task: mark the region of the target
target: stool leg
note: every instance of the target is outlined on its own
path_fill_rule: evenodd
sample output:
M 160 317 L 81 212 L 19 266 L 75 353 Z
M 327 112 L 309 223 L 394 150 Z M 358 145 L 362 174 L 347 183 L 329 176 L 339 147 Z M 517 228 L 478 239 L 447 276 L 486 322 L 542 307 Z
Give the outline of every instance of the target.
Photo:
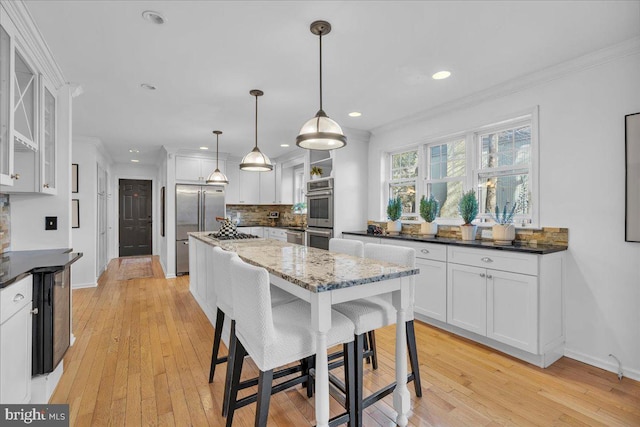
M 363 397 L 363 356 L 364 334 L 359 335 L 355 335 L 354 344 L 354 356 L 353 361 L 355 380 L 355 421 L 351 426 L 362 427 Z
M 315 368 L 315 356 L 310 356 L 305 358 L 303 364 L 304 373 L 306 374 L 308 378 L 307 381 L 302 384 L 306 389 L 307 397 L 309 398 L 313 397 L 313 389 L 314 381 L 311 379 L 310 370 Z
M 346 403 L 345 405 L 349 415 L 349 419 L 348 426 L 351 427 L 355 426 L 357 422 L 356 407 L 356 377 L 354 360 L 355 358 L 355 346 L 354 341 L 343 345 L 343 352 L 345 360 L 344 368 L 345 372 L 346 399 Z
M 230 404 L 231 386 L 232 376 L 233 372 L 234 360 L 237 344 L 237 338 L 235 332 L 235 320 L 232 320 L 231 323 L 229 345 L 229 350 L 227 364 L 227 368 L 225 380 L 225 386 L 223 394 L 223 399 L 222 416 L 225 417 L 227 416 Z
M 369 333 L 368 331 L 369 342 L 372 352 L 372 366 L 374 370 L 378 369 L 377 348 L 376 346 L 375 331 L 370 331 Z
M 260 371 L 258 380 L 257 403 L 255 422 L 255 427 L 265 427 L 267 423 L 270 401 L 273 378 L 273 370 L 264 371 Z
M 366 353 L 371 349 L 370 346 L 369 333 L 366 333 L 364 337 L 364 352 Z M 366 359 L 366 363 L 369 364 L 371 363 L 371 356 L 367 356 Z
M 209 378 L 209 383 L 212 383 L 213 381 L 215 370 L 217 363 L 218 354 L 220 345 L 221 337 L 225 314 L 219 307 L 217 311 L 215 328 L 213 346 L 212 351 L 211 364 Z
M 240 379 L 244 357 L 247 353 L 246 351 L 240 342 L 236 340 L 236 348 L 234 352 L 233 371 L 231 376 L 230 399 L 228 415 L 227 416 L 226 427 L 231 427 L 233 422 L 233 418 L 235 410 Z
M 413 320 L 406 322 L 406 333 L 408 350 L 412 372 L 414 376 L 414 385 L 417 398 L 418 397 L 422 397 L 421 383 L 417 350 L 414 325 L 414 321 Z

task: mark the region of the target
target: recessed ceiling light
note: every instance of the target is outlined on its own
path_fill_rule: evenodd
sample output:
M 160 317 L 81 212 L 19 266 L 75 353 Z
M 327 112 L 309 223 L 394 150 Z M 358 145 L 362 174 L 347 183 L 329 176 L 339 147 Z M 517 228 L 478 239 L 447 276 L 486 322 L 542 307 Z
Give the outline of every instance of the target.
M 359 117 L 363 114 L 362 113 L 355 111 L 347 114 L 351 117 Z
M 131 159 L 131 162 L 137 163 L 140 161 L 136 159 Z
M 450 77 L 451 73 L 452 72 L 444 70 L 434 73 L 432 76 L 433 79 L 437 80 L 446 79 L 446 78 Z
M 147 10 L 142 13 L 142 18 L 152 23 L 159 25 L 166 23 L 166 20 L 164 16 L 160 13 L 155 11 Z
M 291 145 L 287 144 L 280 144 L 280 147 L 288 147 Z
M 209 148 L 205 146 L 198 147 L 202 150 L 208 150 Z
M 141 86 L 140 87 L 147 90 L 153 91 L 157 89 L 157 88 L 155 85 L 147 83 L 143 83 L 139 85 Z
M 132 153 L 139 153 L 139 150 L 137 149 L 129 149 L 129 152 Z

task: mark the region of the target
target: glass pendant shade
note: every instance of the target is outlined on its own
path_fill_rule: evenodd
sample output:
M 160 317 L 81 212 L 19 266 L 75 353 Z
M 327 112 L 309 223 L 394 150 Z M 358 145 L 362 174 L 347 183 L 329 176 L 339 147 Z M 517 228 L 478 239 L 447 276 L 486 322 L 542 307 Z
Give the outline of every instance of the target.
M 225 174 L 221 173 L 218 166 L 219 158 L 219 135 L 222 134 L 222 131 L 217 130 L 212 132 L 216 135 L 216 167 L 215 171 L 210 174 L 207 178 L 206 183 L 209 184 L 220 184 L 224 185 L 229 183 L 228 179 Z
M 210 174 L 207 178 L 206 182 L 209 184 L 227 184 L 229 183 L 228 179 L 225 174 L 223 174 L 217 167 L 216 170 Z
M 273 170 L 273 166 L 269 158 L 258 149 L 257 145 L 253 150 L 244 157 L 240 165 L 241 170 L 262 172 L 269 171 Z
M 333 120 L 328 117 L 320 110 L 315 117 L 307 121 L 302 127 L 296 139 L 296 144 L 302 148 L 316 150 L 328 150 L 341 148 L 346 145 L 346 139 L 340 126 Z
M 239 166 L 241 170 L 247 171 L 264 172 L 273 171 L 273 166 L 270 160 L 266 155 L 262 153 L 258 147 L 257 129 L 258 121 L 258 97 L 264 94 L 261 90 L 254 89 L 250 91 L 250 95 L 254 96 L 256 100 L 255 111 L 255 145 L 252 151 L 245 155 Z

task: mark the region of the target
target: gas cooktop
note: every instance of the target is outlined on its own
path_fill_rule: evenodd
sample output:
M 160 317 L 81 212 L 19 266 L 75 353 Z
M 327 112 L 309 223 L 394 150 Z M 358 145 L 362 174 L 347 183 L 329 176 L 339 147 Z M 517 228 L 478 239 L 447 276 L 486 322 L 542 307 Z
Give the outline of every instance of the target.
M 209 233 L 208 236 L 219 240 L 236 240 L 249 239 L 260 238 L 259 236 L 243 233 L 238 233 L 231 235 L 221 235 L 219 236 L 215 233 Z

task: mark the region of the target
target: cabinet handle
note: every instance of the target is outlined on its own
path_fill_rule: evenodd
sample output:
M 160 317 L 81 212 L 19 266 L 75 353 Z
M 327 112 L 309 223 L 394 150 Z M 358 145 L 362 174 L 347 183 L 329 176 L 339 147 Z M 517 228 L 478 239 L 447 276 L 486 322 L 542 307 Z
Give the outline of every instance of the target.
M 484 257 L 480 259 L 482 260 L 481 261 L 488 263 L 490 263 L 494 261 L 490 258 L 488 257 Z
M 50 188 L 50 185 L 48 184 L 44 184 L 43 187 L 46 188 Z
M 489 279 L 492 279 L 493 276 L 489 274 L 488 273 L 486 277 Z
M 11 179 L 18 180 L 20 179 L 20 174 L 16 173 L 10 176 Z
M 23 300 L 25 298 L 23 294 L 17 293 L 13 298 L 13 302 L 17 302 Z
M 188 241 L 184 241 L 183 243 L 184 245 L 188 245 L 190 243 Z
M 421 252 L 425 254 L 429 254 L 430 253 L 429 250 L 425 249 L 421 249 Z
M 486 276 L 485 273 L 480 273 L 480 275 L 479 273 L 480 277 L 484 278 Z
M 32 313 L 30 314 L 37 315 L 39 313 L 39 309 L 37 307 L 35 308 L 30 311 Z

